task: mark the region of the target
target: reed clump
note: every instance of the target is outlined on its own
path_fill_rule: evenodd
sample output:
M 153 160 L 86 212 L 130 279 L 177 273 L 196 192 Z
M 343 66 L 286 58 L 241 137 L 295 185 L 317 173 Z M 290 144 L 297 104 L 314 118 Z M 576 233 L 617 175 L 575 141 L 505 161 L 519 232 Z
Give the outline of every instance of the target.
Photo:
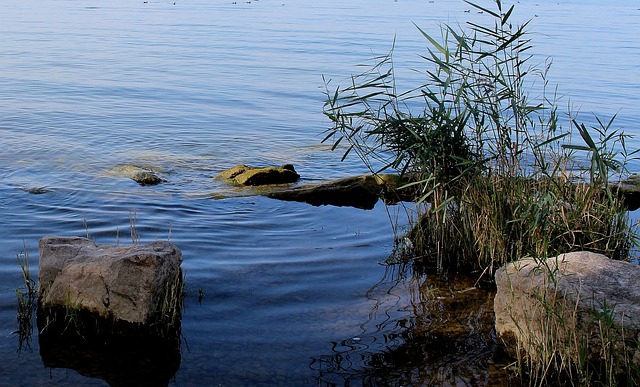
M 613 259 L 627 259 L 636 240 L 636 227 L 630 223 L 627 210 L 617 191 L 616 184 L 628 175 L 627 162 L 637 154 L 627 149 L 626 134 L 614 128 L 615 115 L 607 121 L 595 116 L 590 124 L 581 123 L 571 110 L 561 115 L 556 89 L 550 87 L 548 77 L 551 61 L 533 65 L 527 21 L 518 26 L 512 22 L 514 7 L 504 8 L 499 0 L 488 6 L 466 2 L 480 12 L 486 22 L 469 22 L 464 26 L 441 25 L 440 36 L 434 37 L 417 27 L 430 46 L 422 56 L 428 68 L 423 71 L 425 82 L 407 91 L 397 91 L 392 52 L 376 58 L 367 71 L 353 77 L 347 87 L 334 89 L 326 82 L 325 114 L 333 123 L 324 140 L 333 142 L 334 150 L 343 142 L 347 145 L 344 157 L 353 152 L 376 174 L 391 169 L 411 178 L 405 188 L 420 192 L 410 213 L 410 229 L 402 239 L 402 254 L 393 254 L 394 260 L 411 259 L 443 269 L 479 271 L 489 278 L 498 267 L 523 257 L 535 257 L 540 260 L 572 251 L 589 251 L 601 253 Z M 532 364 L 545 359 L 533 359 Z
M 17 303 L 17 318 L 18 328 L 12 333 L 18 336 L 19 343 L 18 352 L 24 349 L 30 349 L 30 341 L 33 330 L 33 317 L 37 302 L 37 289 L 35 281 L 31 277 L 31 273 L 29 259 L 29 250 L 25 241 L 23 251 L 17 254 L 17 260 L 21 270 L 22 277 L 24 281 L 24 287 L 16 289 Z

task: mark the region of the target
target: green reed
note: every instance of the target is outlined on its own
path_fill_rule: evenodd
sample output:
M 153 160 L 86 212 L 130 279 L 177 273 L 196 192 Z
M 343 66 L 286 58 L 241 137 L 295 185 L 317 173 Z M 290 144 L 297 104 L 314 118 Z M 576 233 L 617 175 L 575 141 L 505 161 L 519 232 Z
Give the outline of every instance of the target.
M 613 182 L 628 175 L 627 162 L 637 151 L 628 151 L 625 141 L 628 135 L 613 129 L 614 117 L 607 121 L 595 116 L 596 124 L 588 127 L 569 110 L 565 116 L 560 114 L 556 89 L 549 86 L 550 60 L 541 65 L 532 64 L 531 43 L 527 29 L 529 21 L 517 26 L 512 21 L 514 6 L 504 8 L 499 0 L 494 0 L 491 7 L 466 2 L 481 13 L 485 23 L 469 22 L 462 26 L 442 25 L 437 38 L 418 28 L 431 47 L 421 56 L 427 66 L 424 83 L 406 91 L 397 90 L 392 52 L 376 58 L 368 70 L 351 78 L 349 86 L 332 88 L 327 80 L 324 113 L 333 123 L 323 141 L 333 141 L 333 149 L 344 143 L 347 147 L 343 157 L 355 153 L 374 174 L 394 169 L 412 181 L 404 187 L 417 191 L 410 231 L 398 241 L 410 241 L 397 251 L 406 253 L 406 258 L 434 265 L 440 270 L 451 269 L 476 270 L 489 276 L 502 264 L 528 256 L 541 259 L 572 251 L 593 251 L 618 259 L 628 259 L 630 248 L 637 242 L 636 228 L 630 224 L 626 208 Z M 542 92 L 535 98 L 529 96 L 534 85 L 541 85 Z
M 441 26 L 441 37 L 436 38 L 420 30 L 431 46 L 422 57 L 432 69 L 425 72 L 426 83 L 401 93 L 396 89 L 392 53 L 379 57 L 367 72 L 353 77 L 350 86 L 330 90 L 327 81 L 325 113 L 334 124 L 326 133 L 325 141 L 333 140 L 334 149 L 344 141 L 348 146 L 344 157 L 354 151 L 375 174 L 393 168 L 414 181 L 404 187 L 418 190 L 417 208 L 419 215 L 409 234 L 418 255 L 439 262 L 441 267 L 474 267 L 488 269 L 523 256 L 547 256 L 575 250 L 597 251 L 618 259 L 626 258 L 634 237 L 624 206 L 611 181 L 627 174 L 626 161 L 636 152 L 627 152 L 624 133 L 611 129 L 614 119 L 603 121 L 596 117 L 597 125 L 588 128 L 569 112 L 565 125 L 561 122 L 556 92 L 548 92 L 548 62 L 541 68 L 531 65 L 530 42 L 526 28 L 528 23 L 514 27 L 510 19 L 515 8 L 503 9 L 500 1 L 495 1 L 495 9 L 468 3 L 489 18 L 486 25 L 470 22 L 464 27 Z M 529 97 L 529 89 L 536 83 L 544 85 L 542 94 L 536 100 Z M 373 165 L 382 163 L 382 169 L 374 169 Z
M 23 288 L 16 288 L 17 304 L 17 319 L 18 325 L 17 330 L 12 333 L 18 335 L 19 343 L 18 351 L 30 348 L 30 341 L 33 330 L 33 313 L 36 307 L 37 291 L 37 287 L 35 282 L 31 277 L 31 273 L 29 263 L 29 250 L 25 241 L 24 247 L 22 252 L 17 254 L 17 260 L 20 267 L 23 280 Z

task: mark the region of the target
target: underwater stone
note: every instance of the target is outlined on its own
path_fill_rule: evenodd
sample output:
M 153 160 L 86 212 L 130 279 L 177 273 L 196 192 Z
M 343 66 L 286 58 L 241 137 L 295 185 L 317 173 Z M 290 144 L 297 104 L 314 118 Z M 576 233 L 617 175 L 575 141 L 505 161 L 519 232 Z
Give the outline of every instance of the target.
M 73 237 L 46 236 L 39 241 L 40 262 L 38 278 L 39 282 L 38 296 L 40 308 L 55 308 L 80 309 L 104 317 L 136 324 L 148 324 L 153 322 L 163 300 L 168 286 L 180 276 L 180 265 L 182 261 L 182 253 L 176 246 L 167 241 L 158 241 L 144 245 L 113 246 L 109 245 L 99 245 L 86 238 Z

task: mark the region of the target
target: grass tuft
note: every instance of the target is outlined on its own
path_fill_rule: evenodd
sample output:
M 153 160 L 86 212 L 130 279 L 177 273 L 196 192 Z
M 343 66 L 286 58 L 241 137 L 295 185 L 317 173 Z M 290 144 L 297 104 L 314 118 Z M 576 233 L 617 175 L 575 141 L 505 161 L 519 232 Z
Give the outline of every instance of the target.
M 30 341 L 33 330 L 33 313 L 36 308 L 37 302 L 37 289 L 35 281 L 31 277 L 29 262 L 29 251 L 27 243 L 24 241 L 24 247 L 22 252 L 17 254 L 17 260 L 20 267 L 24 283 L 22 288 L 16 288 L 17 302 L 17 319 L 18 325 L 17 330 L 12 333 L 18 336 L 19 343 L 18 352 L 24 349 L 30 349 Z

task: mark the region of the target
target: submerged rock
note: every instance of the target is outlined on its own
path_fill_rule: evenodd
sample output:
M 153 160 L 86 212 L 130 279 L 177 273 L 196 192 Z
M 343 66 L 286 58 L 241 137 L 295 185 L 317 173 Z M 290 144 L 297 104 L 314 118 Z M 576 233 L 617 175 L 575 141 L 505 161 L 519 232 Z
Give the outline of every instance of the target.
M 45 194 L 51 192 L 51 190 L 47 188 L 43 187 L 31 187 L 25 188 L 27 187 L 23 188 L 22 189 L 22 190 L 28 193 L 35 195 L 40 195 Z
M 497 335 L 501 338 L 510 352 L 516 357 L 518 348 L 534 359 L 546 349 L 577 362 L 580 353 L 587 356 L 589 361 L 599 362 L 602 354 L 612 355 L 619 366 L 624 367 L 624 359 L 630 359 L 636 367 L 640 365 L 640 266 L 626 262 L 612 260 L 600 254 L 585 252 L 573 252 L 539 262 L 532 259 L 524 259 L 507 265 L 496 272 L 495 279 L 497 291 L 494 303 Z M 605 346 L 612 345 L 603 350 L 603 337 Z
M 142 186 L 147 186 L 156 185 L 166 181 L 164 180 L 151 171 L 146 171 L 142 170 L 140 171 L 136 171 L 130 178 Z
M 293 183 L 297 181 L 300 177 L 295 170 L 294 166 L 290 164 L 286 164 L 280 167 L 255 167 L 244 165 L 238 165 L 220 173 L 216 178 L 232 180 L 236 184 L 246 186 L 255 186 Z
M 160 173 L 161 171 L 156 168 L 150 168 L 134 165 L 122 165 L 111 170 L 111 173 L 125 176 L 136 182 L 142 186 L 150 186 L 157 185 L 166 181 L 165 179 L 161 178 Z
M 84 376 L 105 380 L 107 386 L 135 386 L 139 387 L 164 386 L 169 386 L 179 368 L 181 360 L 180 342 L 177 337 L 171 340 L 163 339 L 151 339 L 132 335 L 124 336 L 110 336 L 99 341 L 95 340 L 87 340 L 87 336 L 73 337 L 71 327 L 63 335 L 39 323 L 38 345 L 40 357 L 44 366 L 49 369 L 71 369 Z
M 180 268 L 182 254 L 176 246 L 167 241 L 158 241 L 145 245 L 113 246 L 96 244 L 87 238 L 48 236 L 39 241 L 40 264 L 38 277 L 39 283 L 38 295 L 40 308 L 62 308 L 68 310 L 83 311 L 115 321 L 148 326 L 158 322 L 168 305 L 178 306 L 177 301 L 181 302 L 181 289 L 175 286 L 181 281 Z

